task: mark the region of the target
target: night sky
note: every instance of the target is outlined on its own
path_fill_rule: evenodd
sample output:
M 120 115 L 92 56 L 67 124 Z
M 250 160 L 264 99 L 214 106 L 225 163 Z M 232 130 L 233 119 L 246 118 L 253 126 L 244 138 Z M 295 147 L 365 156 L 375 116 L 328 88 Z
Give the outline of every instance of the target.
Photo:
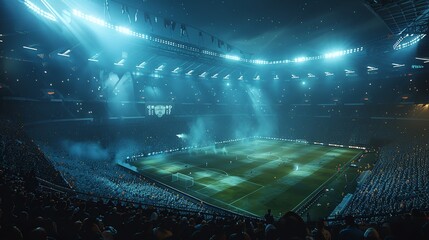
M 381 19 L 374 15 L 364 4 L 364 0 L 245 0 L 231 0 L 227 1 L 215 0 L 120 0 L 116 2 L 128 3 L 160 17 L 164 17 L 199 28 L 221 39 L 237 48 L 254 54 L 258 57 L 270 59 L 280 59 L 287 57 L 311 55 L 348 48 L 357 47 L 376 39 L 388 35 L 389 31 Z

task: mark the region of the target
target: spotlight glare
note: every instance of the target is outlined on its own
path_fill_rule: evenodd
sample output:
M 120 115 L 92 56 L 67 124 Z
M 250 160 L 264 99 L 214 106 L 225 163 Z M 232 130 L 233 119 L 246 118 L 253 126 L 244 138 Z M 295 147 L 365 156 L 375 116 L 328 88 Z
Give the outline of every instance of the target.
M 24 3 L 26 6 L 37 14 L 49 20 L 53 21 L 57 21 L 54 15 L 45 11 L 41 9 L 33 3 L 32 2 L 28 0 L 24 0 Z
M 239 61 L 242 59 L 240 57 L 233 55 L 224 55 L 224 59 L 225 58 L 230 60 Z
M 132 35 L 133 32 L 128 28 L 120 26 L 116 26 L 115 30 L 121 33 L 129 35 Z
M 303 62 L 305 62 L 307 58 L 305 57 L 298 57 L 300 58 L 296 58 L 295 57 L 294 62 L 298 63 Z
M 176 134 L 177 137 L 181 139 L 186 139 L 187 137 L 187 135 L 183 133 L 179 134 Z

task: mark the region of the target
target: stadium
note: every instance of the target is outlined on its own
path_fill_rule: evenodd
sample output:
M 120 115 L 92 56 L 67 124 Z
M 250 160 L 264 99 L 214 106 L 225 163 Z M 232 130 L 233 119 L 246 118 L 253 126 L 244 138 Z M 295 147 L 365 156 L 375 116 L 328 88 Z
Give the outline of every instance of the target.
M 429 58 L 429 0 L 419 0 L 233 1 L 103 0 L 2 0 L 1 4 L 0 51 L 0 239 L 128 240 L 133 239 L 325 239 L 429 239 Z

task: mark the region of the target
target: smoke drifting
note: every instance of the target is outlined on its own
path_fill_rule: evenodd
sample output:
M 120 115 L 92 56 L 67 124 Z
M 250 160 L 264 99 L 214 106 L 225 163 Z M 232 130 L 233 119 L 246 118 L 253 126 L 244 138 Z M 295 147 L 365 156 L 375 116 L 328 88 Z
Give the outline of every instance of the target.
M 133 154 L 137 154 L 142 148 L 141 143 L 140 145 L 135 141 L 127 139 L 123 140 L 121 140 L 115 143 L 113 147 L 112 145 L 111 148 L 114 154 L 114 162 L 119 163 L 123 161 L 129 156 Z
M 105 160 L 109 158 L 109 154 L 108 150 L 102 147 L 99 143 L 93 142 L 83 141 L 85 142 L 77 142 L 68 140 L 64 140 L 63 142 L 62 140 L 62 146 L 63 150 L 67 152 L 72 158 L 87 160 L 99 161 L 100 160 Z
M 125 161 L 127 157 L 133 154 L 137 154 L 141 146 L 136 143 L 135 141 L 126 139 L 127 140 L 122 140 L 118 142 L 114 146 L 110 147 L 113 149 L 114 153 L 114 161 L 115 163 L 123 166 L 136 172 L 137 172 L 137 168 L 136 167 L 129 164 Z
M 274 112 L 271 107 L 271 104 L 268 99 L 263 94 L 261 90 L 251 86 L 247 86 L 247 91 L 253 111 L 256 123 L 255 130 L 253 136 L 273 136 L 277 129 L 277 123 L 273 116 Z
M 212 119 L 199 117 L 195 121 L 191 122 L 187 139 L 185 139 L 189 146 L 204 146 L 213 144 L 215 141 L 213 138 L 213 134 L 212 132 L 214 128 L 214 124 Z

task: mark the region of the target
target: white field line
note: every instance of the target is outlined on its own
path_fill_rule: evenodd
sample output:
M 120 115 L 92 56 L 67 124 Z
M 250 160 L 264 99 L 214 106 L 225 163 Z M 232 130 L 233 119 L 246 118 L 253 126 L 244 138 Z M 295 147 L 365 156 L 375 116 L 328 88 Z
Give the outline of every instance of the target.
M 211 196 L 201 193 L 197 192 L 197 193 L 207 197 L 208 198 L 216 201 L 231 207 L 237 209 L 238 209 L 249 214 L 253 216 L 258 216 L 256 215 L 255 214 L 241 208 L 234 206 L 231 205 L 218 199 L 214 198 L 211 197 Z
M 243 196 L 238 199 L 233 201 L 233 202 L 230 203 L 231 205 L 235 203 L 236 202 L 240 201 L 241 199 L 245 198 L 250 195 L 258 191 L 263 188 L 265 187 L 263 186 L 262 186 L 257 189 Z
M 311 197 L 313 197 L 314 193 L 320 191 L 320 189 L 324 187 L 326 183 L 328 183 L 331 179 L 335 177 L 339 174 L 341 174 L 338 172 L 334 174 L 328 179 L 324 182 L 316 189 L 304 199 L 291 210 L 292 211 L 296 211 L 296 209 L 297 209 Z M 347 167 L 348 166 L 350 162 L 354 160 L 354 159 L 362 154 L 362 152 L 360 152 L 357 154 L 346 163 Z M 342 170 L 341 172 L 343 172 Z

